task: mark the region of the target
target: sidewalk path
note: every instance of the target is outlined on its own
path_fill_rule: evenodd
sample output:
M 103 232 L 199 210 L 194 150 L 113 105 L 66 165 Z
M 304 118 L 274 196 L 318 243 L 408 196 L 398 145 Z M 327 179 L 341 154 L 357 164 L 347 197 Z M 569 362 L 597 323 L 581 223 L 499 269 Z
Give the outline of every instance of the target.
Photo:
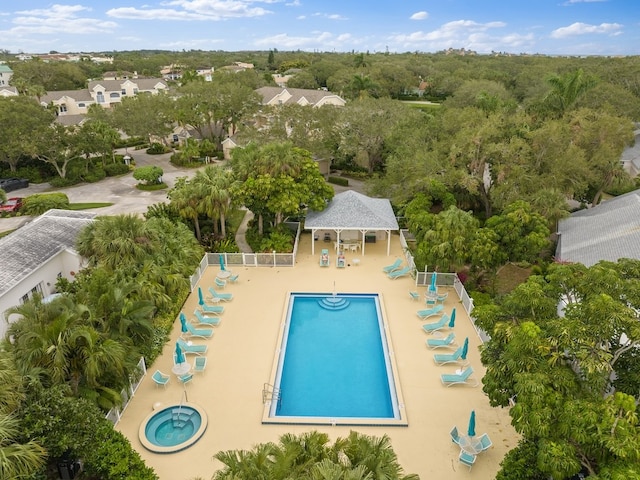
M 245 253 L 253 253 L 253 251 L 248 243 L 247 244 L 246 238 L 247 224 L 255 217 L 252 211 L 246 210 L 243 220 L 239 226 L 235 236 L 235 240 L 240 252 Z

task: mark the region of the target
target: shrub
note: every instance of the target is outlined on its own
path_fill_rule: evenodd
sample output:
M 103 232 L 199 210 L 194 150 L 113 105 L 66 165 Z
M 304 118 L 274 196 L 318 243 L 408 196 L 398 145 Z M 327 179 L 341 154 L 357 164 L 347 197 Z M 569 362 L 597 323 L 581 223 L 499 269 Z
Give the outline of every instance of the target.
M 168 151 L 165 146 L 160 143 L 156 142 L 153 142 L 146 151 L 147 154 L 154 155 L 167 153 Z
M 104 170 L 106 175 L 110 177 L 112 176 L 116 176 L 128 173 L 130 171 L 129 166 L 123 163 L 112 163 L 105 165 Z
M 25 198 L 23 202 L 22 213 L 29 215 L 40 215 L 51 209 L 69 209 L 69 200 L 66 194 L 58 192 L 54 193 L 44 193 L 31 195 Z
M 133 176 L 136 180 L 141 181 L 146 185 L 156 185 L 161 183 L 161 178 L 163 174 L 163 169 L 157 166 L 153 165 L 146 166 L 140 167 L 134 170 Z
M 328 182 L 334 184 L 338 185 L 345 186 L 345 187 L 349 185 L 349 182 L 347 178 L 330 176 L 328 179 Z

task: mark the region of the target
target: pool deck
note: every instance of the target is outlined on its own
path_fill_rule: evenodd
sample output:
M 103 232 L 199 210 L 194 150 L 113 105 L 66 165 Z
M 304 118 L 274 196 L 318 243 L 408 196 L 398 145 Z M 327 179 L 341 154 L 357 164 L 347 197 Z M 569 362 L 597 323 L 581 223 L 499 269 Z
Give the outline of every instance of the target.
M 373 436 L 388 435 L 405 473 L 414 473 L 425 479 L 494 478 L 505 453 L 517 445 L 518 436 L 511 425 L 507 409 L 491 407 L 481 385 L 474 387 L 462 385 L 444 387 L 439 374 L 455 372 L 457 366 L 437 366 L 433 360 L 434 351 L 426 348 L 425 341 L 429 336 L 420 327 L 438 317 L 422 322 L 415 313 L 426 305 L 409 297 L 409 290 L 424 293 L 425 287 L 415 287 L 415 281 L 409 276 L 391 280 L 381 270 L 403 254 L 398 235 L 392 237 L 391 254 L 386 256 L 386 241 L 366 245 L 366 254 L 346 254 L 347 268 L 335 268 L 336 254 L 330 254 L 330 267 L 319 267 L 320 249 L 333 246 L 320 241 L 316 242 L 316 255 L 311 255 L 311 235 L 302 236 L 295 267 L 231 268 L 240 275 L 237 284 L 228 284 L 224 291 L 234 293 L 233 301 L 221 303 L 226 309 L 212 339 L 193 341 L 209 345 L 206 371 L 198 374 L 184 389 L 174 374 L 166 388 L 156 386 L 150 376 L 157 369 L 170 374 L 175 343 L 180 333 L 180 321 L 176 319 L 170 342 L 148 372 L 116 428 L 126 435 L 148 465 L 153 467 L 162 480 L 192 480 L 197 477 L 208 478 L 222 465 L 212 456 L 220 450 L 250 449 L 258 443 L 276 442 L 283 433 L 300 433 L 315 430 L 328 433 L 332 441 L 354 430 Z M 307 425 L 262 425 L 262 388 L 270 378 L 288 291 L 332 292 L 335 284 L 336 292 L 377 293 L 382 296 L 399 374 L 409 427 L 363 427 Z M 185 389 L 189 401 L 203 407 L 208 415 L 208 428 L 200 440 L 188 449 L 172 454 L 158 454 L 147 451 L 137 438 L 140 424 L 158 402 L 167 405 L 181 402 Z M 451 442 L 449 432 L 454 425 L 465 434 L 471 409 L 476 411 L 476 434 L 488 433 L 494 446 L 479 455 L 471 471 L 458 462 L 459 447 Z M 469 361 L 475 372 L 472 377 L 479 380 L 484 372 L 478 352 L 480 341 L 452 287 L 445 304 L 445 313 L 457 306 L 455 332 L 458 343 L 469 337 Z M 212 266 L 205 273 L 200 283 L 205 293 L 220 267 Z M 194 291 L 182 309 L 191 318 L 199 297 Z M 352 263 L 352 258 L 360 258 L 359 266 Z

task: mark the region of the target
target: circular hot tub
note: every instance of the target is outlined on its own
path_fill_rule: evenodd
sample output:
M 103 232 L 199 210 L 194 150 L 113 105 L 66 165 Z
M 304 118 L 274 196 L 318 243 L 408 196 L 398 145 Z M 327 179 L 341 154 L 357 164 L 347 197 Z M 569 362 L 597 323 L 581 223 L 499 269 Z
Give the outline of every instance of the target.
M 143 446 L 150 451 L 158 453 L 174 453 L 185 449 L 196 443 L 205 432 L 207 425 L 207 416 L 205 411 L 197 405 L 192 403 L 183 403 L 164 407 L 160 407 L 147 416 L 139 428 L 139 438 Z

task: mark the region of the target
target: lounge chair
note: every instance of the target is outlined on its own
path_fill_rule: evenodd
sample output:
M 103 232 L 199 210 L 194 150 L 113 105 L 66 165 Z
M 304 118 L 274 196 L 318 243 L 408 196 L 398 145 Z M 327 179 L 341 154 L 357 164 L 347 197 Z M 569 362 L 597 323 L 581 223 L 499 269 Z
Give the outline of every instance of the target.
M 203 312 L 208 313 L 222 314 L 224 311 L 224 307 L 219 305 L 209 305 L 205 303 L 205 304 L 201 305 L 200 307 Z
M 487 450 L 489 448 L 493 445 L 488 435 L 488 434 L 485 433 L 479 437 L 478 442 L 480 446 L 480 450 L 483 451 Z
M 476 387 L 475 386 L 479 385 L 477 381 L 471 381 L 470 378 L 473 372 L 472 366 L 468 366 L 464 371 L 460 373 L 448 374 L 441 374 L 441 380 L 444 385 L 448 387 L 453 385 L 462 384 Z
M 220 288 L 224 288 L 226 285 L 226 281 L 217 277 L 215 279 L 215 285 L 219 287 Z
M 195 358 L 194 367 L 194 371 L 197 372 L 204 372 L 204 371 L 206 367 L 207 359 L 206 357 L 197 357 Z
M 170 379 L 170 376 L 161 372 L 160 370 L 157 370 L 153 373 L 152 378 L 154 382 L 155 382 L 157 386 L 162 385 L 160 386 L 166 387 L 166 386 Z
M 236 275 L 231 275 L 228 279 L 229 282 L 232 283 L 237 283 L 239 275 L 240 274 L 234 274 Z
M 195 318 L 196 316 L 197 323 L 202 325 L 217 326 L 220 324 L 221 319 L 218 317 L 208 316 L 203 314 L 203 313 L 196 309 L 194 312 Z
M 387 273 L 387 274 L 393 271 L 400 269 L 401 263 L 402 265 L 402 260 L 401 258 L 397 258 L 393 264 L 383 267 L 383 272 Z
M 466 452 L 463 450 L 461 450 L 459 456 L 459 462 L 469 467 L 470 471 L 472 467 L 475 462 L 476 458 L 476 456 Z
M 447 292 L 440 294 L 438 293 L 436 298 L 437 302 L 444 303 L 444 302 L 448 296 L 448 292 Z
M 231 293 L 225 293 L 217 292 L 214 288 L 210 286 L 208 289 L 209 292 L 214 299 L 218 299 L 224 301 L 229 301 L 233 299 L 233 294 Z
M 412 269 L 408 266 L 406 266 L 402 268 L 403 269 L 393 271 L 387 274 L 390 279 L 396 279 L 410 274 Z
M 457 350 L 452 353 L 448 354 L 434 354 L 434 360 L 436 364 L 440 365 L 444 365 L 450 363 L 458 363 L 467 364 L 466 360 L 462 358 L 463 347 L 461 345 Z
M 448 323 L 450 322 L 450 318 L 447 314 L 443 314 L 440 319 L 436 322 L 427 324 L 423 324 L 422 329 L 427 333 L 432 333 L 448 327 Z
M 203 328 L 195 328 L 191 323 L 187 322 L 186 324 L 187 328 L 187 333 L 190 337 L 207 338 L 211 338 L 214 332 L 213 329 Z
M 418 301 L 420 297 L 419 293 L 414 291 L 409 291 L 409 294 L 412 299 Z
M 184 384 L 186 384 L 192 381 L 193 379 L 193 375 L 192 373 L 188 373 L 183 375 L 178 376 L 178 379 Z
M 340 254 L 337 258 L 336 263 L 336 267 L 339 268 L 344 268 L 346 265 L 346 260 L 343 254 Z
M 444 309 L 444 305 L 436 305 L 434 307 L 417 311 L 417 314 L 420 318 L 422 320 L 426 319 L 432 316 L 434 316 L 438 314 Z
M 442 348 L 447 348 L 457 346 L 457 344 L 455 341 L 455 336 L 452 331 L 447 337 L 441 338 L 430 338 L 426 340 L 426 344 L 429 348 L 433 349 Z
M 204 354 L 208 351 L 208 346 L 206 345 L 194 344 L 190 342 L 185 341 L 179 338 L 177 342 L 182 350 L 186 354 L 194 354 L 199 355 Z
M 321 263 L 319 263 L 321 267 L 328 267 L 330 263 L 328 249 L 322 249 L 321 253 L 320 262 Z
M 456 426 L 454 426 L 450 432 L 450 434 L 452 442 L 456 444 L 456 445 L 460 445 L 460 438 L 459 433 Z

